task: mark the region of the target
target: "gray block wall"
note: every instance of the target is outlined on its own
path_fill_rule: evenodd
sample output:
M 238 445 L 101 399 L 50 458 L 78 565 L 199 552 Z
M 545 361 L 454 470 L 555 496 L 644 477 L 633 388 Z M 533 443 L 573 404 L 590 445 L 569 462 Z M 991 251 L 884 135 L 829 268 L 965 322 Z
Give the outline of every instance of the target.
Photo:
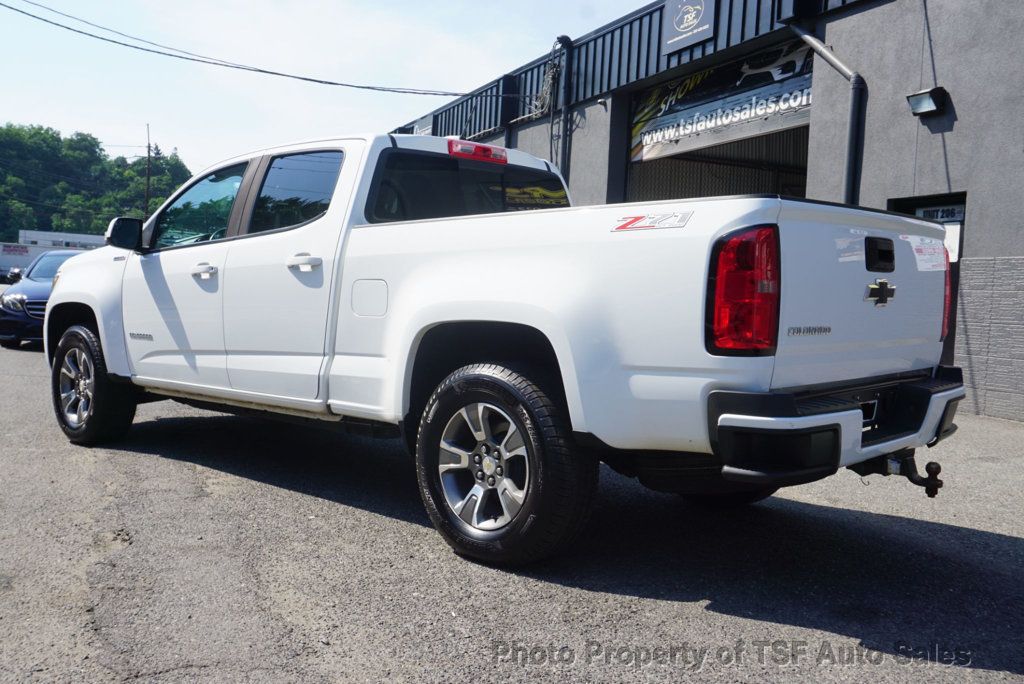
M 621 200 L 627 145 L 625 138 L 629 103 L 627 98 L 607 98 L 604 104 L 594 101 L 572 108 L 570 119 L 572 131 L 569 171 L 569 188 L 575 205 L 592 205 Z M 559 143 L 558 136 L 560 121 L 556 119 L 554 155 L 550 153 L 551 126 L 548 118 L 544 117 L 536 121 L 515 127 L 512 137 L 512 146 L 549 161 L 557 166 L 559 162 Z
M 818 32 L 840 57 L 867 79 L 868 89 L 861 204 L 885 209 L 890 199 L 966 192 L 967 202 L 961 262 L 961 277 L 955 359 L 966 371 L 970 392 L 964 410 L 1024 421 L 1024 231 L 1019 213 L 1024 185 L 1024 130 L 1018 115 L 1024 108 L 1024 62 L 1020 50 L 1020 36 L 1024 34 L 1024 15 L 1018 2 L 964 2 L 960 0 L 881 0 L 824 20 Z M 849 84 L 820 59 L 815 62 L 809 152 L 808 197 L 841 201 L 849 96 Z M 905 95 L 939 85 L 949 90 L 952 107 L 946 115 L 928 121 L 911 116 Z
M 991 416 L 1019 420 L 1024 419 L 1024 295 L 1024 257 L 980 257 L 962 261 L 958 325 L 962 333 L 956 339 L 956 363 L 964 369 L 966 383 L 972 389 L 963 407 L 967 410 Z

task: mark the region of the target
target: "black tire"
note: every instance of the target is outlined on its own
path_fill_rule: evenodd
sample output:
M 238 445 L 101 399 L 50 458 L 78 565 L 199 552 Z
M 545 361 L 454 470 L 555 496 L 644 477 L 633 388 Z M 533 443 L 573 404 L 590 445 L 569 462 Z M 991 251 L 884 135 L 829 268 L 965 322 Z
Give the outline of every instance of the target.
M 597 488 L 598 462 L 575 449 L 569 424 L 550 397 L 527 376 L 495 364 L 476 364 L 457 369 L 440 384 L 429 399 L 419 424 L 416 448 L 416 465 L 420 491 L 427 511 L 436 529 L 458 554 L 494 565 L 518 565 L 536 561 L 567 547 L 585 527 Z M 499 529 L 480 529 L 459 516 L 446 497 L 440 472 L 441 440 L 451 421 L 457 421 L 463 408 L 483 404 L 496 408 L 498 435 L 509 417 L 521 436 L 527 469 L 522 472 L 521 508 Z M 500 484 L 482 497 L 501 511 L 488 525 L 507 513 Z M 503 440 L 495 436 L 493 442 L 502 444 L 502 455 L 513 428 L 507 427 Z M 512 479 L 512 460 L 499 460 L 505 465 L 507 481 Z M 476 471 L 466 470 L 466 475 L 475 488 Z M 474 518 L 483 501 L 477 501 L 470 517 Z M 469 429 L 470 442 L 477 439 Z M 491 478 L 478 482 L 482 488 Z M 483 441 L 476 448 L 487 448 Z
M 0 340 L 0 347 L 7 349 L 16 349 L 20 347 L 21 343 L 21 339 L 14 339 L 10 340 Z
M 735 508 L 753 504 L 772 496 L 779 488 L 772 487 L 741 491 L 710 493 L 692 493 L 680 494 L 687 502 L 697 506 L 716 509 Z
M 73 444 L 94 445 L 115 440 L 123 436 L 131 426 L 136 410 L 136 395 L 132 386 L 112 381 L 108 376 L 99 338 L 90 330 L 81 326 L 72 326 L 63 334 L 56 348 L 51 374 L 51 390 L 53 405 L 59 426 Z M 73 424 L 62 407 L 60 383 L 65 361 L 69 354 L 84 354 L 92 366 L 89 407 L 80 424 Z

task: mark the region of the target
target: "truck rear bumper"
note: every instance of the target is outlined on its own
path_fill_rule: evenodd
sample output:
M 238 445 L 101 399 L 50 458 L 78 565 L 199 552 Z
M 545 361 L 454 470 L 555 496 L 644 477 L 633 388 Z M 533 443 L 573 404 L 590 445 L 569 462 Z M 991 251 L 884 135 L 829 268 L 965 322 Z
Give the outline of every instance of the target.
M 940 367 L 934 377 L 917 375 L 863 381 L 859 383 L 803 389 L 789 392 L 754 393 L 715 391 L 710 394 L 708 406 L 709 433 L 713 451 L 720 462 L 722 478 L 731 482 L 767 486 L 784 486 L 810 482 L 835 473 L 839 468 L 898 451 L 932 445 L 956 431 L 953 421 L 958 403 L 965 395 L 960 368 Z

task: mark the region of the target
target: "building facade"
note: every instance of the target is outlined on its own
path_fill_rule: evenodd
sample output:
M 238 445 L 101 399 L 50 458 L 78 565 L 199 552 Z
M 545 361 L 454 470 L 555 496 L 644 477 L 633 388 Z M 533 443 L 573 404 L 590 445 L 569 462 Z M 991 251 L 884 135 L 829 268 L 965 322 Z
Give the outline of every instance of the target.
M 105 245 L 105 237 L 102 235 L 70 233 L 34 230 L 19 230 L 19 245 L 34 245 L 56 248 L 90 249 Z
M 775 193 L 831 201 L 847 201 L 944 221 L 957 295 L 955 325 L 944 358 L 963 367 L 970 392 L 961 410 L 1017 420 L 1024 420 L 1024 231 L 1013 207 L 1024 185 L 1024 129 L 1015 113 L 1024 109 L 1024 58 L 1017 47 L 1024 30 L 1024 3 L 947 0 L 667 0 L 650 4 L 579 39 L 558 38 L 552 52 L 395 131 L 459 137 L 519 148 L 555 163 L 567 178 L 576 205 L 753 193 Z

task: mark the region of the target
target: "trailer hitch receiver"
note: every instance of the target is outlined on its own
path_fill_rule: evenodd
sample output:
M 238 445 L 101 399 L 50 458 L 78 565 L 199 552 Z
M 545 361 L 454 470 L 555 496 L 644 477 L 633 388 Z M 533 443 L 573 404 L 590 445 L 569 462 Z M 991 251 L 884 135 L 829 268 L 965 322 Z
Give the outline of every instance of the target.
M 936 498 L 939 489 L 943 487 L 943 481 L 937 477 L 941 471 L 941 466 L 936 461 L 929 462 L 925 465 L 926 477 L 919 474 L 912 449 L 908 454 L 899 452 L 888 457 L 887 466 L 889 474 L 903 475 L 913 484 L 925 488 L 926 493 L 929 498 Z
M 935 462 L 928 462 L 925 467 L 926 476 L 922 476 L 917 469 L 914 454 L 914 449 L 906 449 L 887 455 L 877 457 L 847 467 L 862 476 L 877 474 L 885 476 L 895 475 L 906 477 L 912 484 L 923 487 L 930 498 L 936 497 L 939 489 L 943 487 L 943 481 L 937 477 L 941 472 L 941 466 Z

